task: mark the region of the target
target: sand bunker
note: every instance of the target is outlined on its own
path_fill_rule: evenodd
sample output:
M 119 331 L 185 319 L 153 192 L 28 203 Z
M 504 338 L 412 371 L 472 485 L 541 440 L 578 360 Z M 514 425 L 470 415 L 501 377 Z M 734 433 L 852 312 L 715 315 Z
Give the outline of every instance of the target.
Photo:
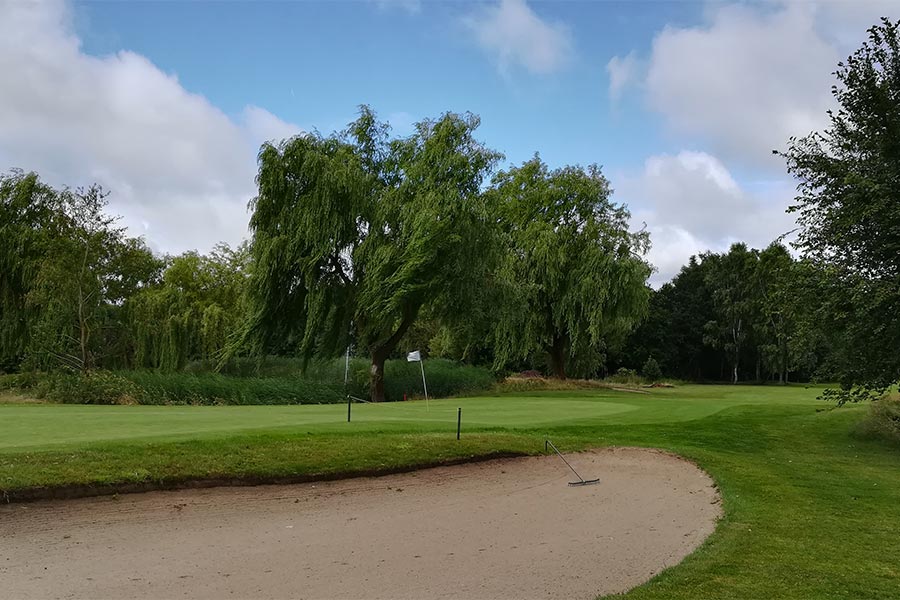
M 4 598 L 410 598 L 589 598 L 629 589 L 683 559 L 710 534 L 720 513 L 718 496 L 709 477 L 687 461 L 653 450 L 616 449 L 571 455 L 567 458 L 586 477 L 601 477 L 600 485 L 576 488 L 566 486 L 572 474 L 556 456 L 513 459 L 430 469 L 408 474 L 311 484 L 159 492 L 108 498 L 0 506 L 0 578 Z

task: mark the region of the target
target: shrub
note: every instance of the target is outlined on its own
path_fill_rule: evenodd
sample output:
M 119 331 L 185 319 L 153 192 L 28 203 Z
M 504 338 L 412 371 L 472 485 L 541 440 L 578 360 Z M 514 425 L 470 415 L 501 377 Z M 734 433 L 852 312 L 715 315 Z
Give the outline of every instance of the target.
M 578 379 L 567 379 L 523 377 L 517 375 L 508 377 L 494 387 L 494 391 L 504 393 L 524 393 L 538 391 L 561 391 L 591 389 L 610 389 L 609 383 L 600 380 Z
M 860 423 L 859 430 L 864 436 L 883 439 L 900 444 L 900 397 L 894 396 L 880 399 L 872 402 L 868 416 Z
M 183 370 L 188 373 L 199 374 L 217 372 L 223 375 L 238 377 L 296 377 L 301 375 L 303 371 L 302 359 L 291 357 L 268 356 L 261 358 L 241 357 L 231 358 L 221 366 L 216 360 L 197 360 L 187 364 Z
M 33 372 L 22 372 L 24 373 L 6 374 L 0 375 L 0 390 L 25 389 L 30 389 L 36 386 L 39 380 L 38 374 Z
M 0 375 L 0 389 L 35 387 L 37 397 L 65 403 L 104 404 L 138 403 L 143 404 L 231 404 L 238 405 L 261 404 L 322 404 L 343 402 L 346 398 L 344 383 L 345 361 L 340 359 L 312 362 L 301 376 L 301 360 L 293 358 L 268 358 L 262 361 L 239 359 L 230 362 L 226 369 L 229 374 L 210 372 L 215 366 L 210 362 L 193 362 L 185 372 L 133 371 L 96 371 L 85 375 L 67 372 L 39 374 Z M 492 372 L 485 368 L 457 364 L 448 360 L 434 359 L 425 362 L 429 396 L 444 397 L 490 389 L 496 381 Z M 402 360 L 391 360 L 386 363 L 386 399 L 392 401 L 424 396 L 420 365 Z M 368 398 L 369 362 L 361 357 L 350 360 L 348 392 L 359 398 Z
M 250 405 L 301 404 L 321 404 L 342 402 L 345 397 L 340 386 L 293 377 L 234 377 L 213 373 L 165 373 L 150 371 L 125 371 L 120 374 L 135 384 L 141 389 L 140 404 Z
M 128 379 L 107 371 L 93 371 L 85 373 L 57 372 L 44 375 L 35 386 L 35 392 L 38 397 L 61 403 L 92 404 L 136 404 L 141 396 L 141 389 Z
M 656 382 L 662 379 L 662 373 L 658 363 L 653 357 L 649 357 L 641 369 L 641 375 L 650 383 Z
M 487 390 L 491 388 L 496 381 L 494 374 L 487 368 L 460 364 L 444 359 L 430 359 L 425 361 L 424 366 L 429 396 L 434 397 L 445 397 Z M 402 400 L 405 393 L 409 397 L 424 397 L 420 363 L 411 363 L 404 360 L 394 360 L 386 362 L 385 371 L 385 394 L 388 401 Z M 368 391 L 368 367 L 365 374 L 365 390 Z
M 641 383 L 641 379 L 635 370 L 622 367 L 616 371 L 616 373 L 608 378 L 610 382 L 618 384 L 626 384 L 635 385 Z

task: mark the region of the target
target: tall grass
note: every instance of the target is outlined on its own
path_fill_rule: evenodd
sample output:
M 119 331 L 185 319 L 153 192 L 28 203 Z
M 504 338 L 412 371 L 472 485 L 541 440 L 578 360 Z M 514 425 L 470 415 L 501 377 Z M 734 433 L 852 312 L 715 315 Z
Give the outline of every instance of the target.
M 370 362 L 363 358 L 350 358 L 348 370 L 345 359 L 311 361 L 304 371 L 301 359 L 282 357 L 268 357 L 262 360 L 243 358 L 233 359 L 222 367 L 221 373 L 232 376 L 262 378 L 292 377 L 320 383 L 331 387 L 338 386 L 343 390 L 346 368 L 348 377 L 347 390 L 353 396 L 367 398 L 369 394 L 369 378 Z M 488 368 L 460 364 L 444 359 L 429 359 L 424 362 L 424 367 L 429 396 L 444 397 L 490 389 L 497 379 Z M 388 401 L 399 401 L 408 398 L 425 396 L 420 364 L 401 360 L 387 360 L 385 367 L 385 396 Z M 208 361 L 204 362 L 197 361 L 187 366 L 186 371 L 197 374 L 208 373 L 215 369 L 215 365 Z
M 346 389 L 344 383 L 345 363 L 342 359 L 314 362 L 304 372 L 299 359 L 271 358 L 260 362 L 246 359 L 235 361 L 226 366 L 223 373 L 212 372 L 213 364 L 193 362 L 185 372 L 133 371 L 96 371 L 85 374 L 67 372 L 22 374 L 0 376 L 0 388 L 28 388 L 38 397 L 62 403 L 97 404 L 158 404 L 229 405 L 322 404 L 344 402 L 347 393 L 360 398 L 367 398 L 369 394 L 369 362 L 363 359 L 351 359 Z M 455 364 L 449 360 L 426 360 L 425 367 L 429 396 L 442 397 L 490 389 L 495 381 L 489 369 Z M 388 402 L 424 396 L 420 364 L 397 360 L 386 362 L 385 396 Z
M 880 438 L 900 445 L 900 394 L 892 394 L 871 403 L 869 414 L 857 426 L 857 432 L 866 437 Z
M 142 404 L 217 404 L 240 405 L 309 404 L 324 404 L 341 402 L 345 398 L 340 386 L 296 377 L 235 377 L 212 373 L 165 373 L 150 371 L 123 371 L 116 374 L 138 385 L 141 391 L 138 402 Z

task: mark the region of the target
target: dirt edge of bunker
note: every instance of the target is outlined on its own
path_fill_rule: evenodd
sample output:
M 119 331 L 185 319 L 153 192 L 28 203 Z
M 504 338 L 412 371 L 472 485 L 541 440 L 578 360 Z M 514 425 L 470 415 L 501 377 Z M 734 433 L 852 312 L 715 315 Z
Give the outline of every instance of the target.
M 225 487 L 247 487 L 269 485 L 288 485 L 393 475 L 440 467 L 480 463 L 494 460 L 520 458 L 544 455 L 542 451 L 534 452 L 497 451 L 476 455 L 411 463 L 397 466 L 319 473 L 302 473 L 284 476 L 248 475 L 174 478 L 136 482 L 66 484 L 57 486 L 40 486 L 8 490 L 0 489 L 0 502 L 9 504 L 33 502 L 45 500 L 61 500 L 143 493 L 157 491 L 168 491 Z M 696 461 L 670 450 L 649 446 L 597 446 L 566 452 L 570 454 L 597 452 L 616 452 L 638 450 L 667 456 L 688 463 L 700 471 L 712 482 L 720 506 L 722 499 L 717 480 Z
M 439 460 L 416 462 L 402 465 L 345 471 L 270 476 L 262 475 L 248 475 L 174 478 L 133 482 L 89 483 L 31 487 L 8 490 L 0 489 L 0 503 L 21 503 L 45 500 L 61 500 L 151 492 L 222 487 L 237 487 L 271 485 L 287 485 L 393 475 L 433 468 L 483 462 L 492 460 L 525 457 L 531 454 L 523 452 L 499 451 L 478 455 Z

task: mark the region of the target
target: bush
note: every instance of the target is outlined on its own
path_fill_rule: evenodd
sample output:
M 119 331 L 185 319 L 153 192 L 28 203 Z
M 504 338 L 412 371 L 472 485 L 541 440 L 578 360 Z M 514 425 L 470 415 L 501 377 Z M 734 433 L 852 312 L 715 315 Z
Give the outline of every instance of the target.
M 463 365 L 444 359 L 427 359 L 424 364 L 429 397 L 444 397 L 487 390 L 491 388 L 496 380 L 494 374 L 487 368 Z M 385 365 L 385 397 L 387 401 L 400 401 L 404 398 L 424 397 L 424 391 L 420 363 L 412 363 L 402 360 L 388 360 Z M 344 358 L 331 361 L 321 361 L 310 364 L 304 377 L 314 381 L 333 382 L 343 387 L 345 367 Z M 350 360 L 349 371 L 348 392 L 354 396 L 365 399 L 369 397 L 369 383 L 370 361 L 362 358 L 354 358 Z
M 324 404 L 342 402 L 345 397 L 340 386 L 293 377 L 234 377 L 213 373 L 165 373 L 150 371 L 122 371 L 121 376 L 133 382 L 141 391 L 139 402 L 143 404 L 244 405 Z
M 662 373 L 658 363 L 653 357 L 649 357 L 642 367 L 641 372 L 642 376 L 650 383 L 654 383 L 662 379 Z
M 496 381 L 494 374 L 487 368 L 468 365 L 461 365 L 452 361 L 443 359 L 430 359 L 425 361 L 424 367 L 429 396 L 438 398 L 482 391 L 490 389 Z M 388 401 L 402 400 L 405 393 L 409 397 L 424 397 L 420 363 L 411 363 L 404 360 L 394 360 L 386 362 L 385 371 L 385 394 Z M 368 365 L 366 366 L 364 390 L 368 393 Z
M 880 399 L 872 402 L 868 416 L 860 423 L 859 430 L 864 436 L 883 439 L 900 444 L 900 397 L 894 396 Z
M 609 383 L 599 380 L 577 379 L 566 379 L 527 377 L 521 377 L 517 375 L 508 377 L 494 387 L 495 392 L 508 393 L 525 393 L 537 391 L 562 391 L 592 389 L 610 389 Z
M 301 360 L 293 358 L 268 358 L 262 361 L 239 359 L 226 364 L 228 374 L 209 372 L 215 365 L 210 362 L 193 362 L 185 372 L 133 371 L 96 371 L 86 374 L 63 372 L 43 374 L 25 373 L 14 375 L 0 375 L 0 389 L 33 388 L 37 397 L 63 403 L 106 404 L 132 403 L 158 405 L 165 404 L 230 405 L 320 404 L 345 402 L 347 392 L 365 400 L 369 394 L 369 362 L 361 358 L 351 359 L 347 391 L 344 387 L 345 360 L 341 359 L 312 362 L 301 376 Z M 493 374 L 485 368 L 462 365 L 447 360 L 433 359 L 425 362 L 429 396 L 441 397 L 487 390 L 496 382 Z M 388 401 L 424 396 L 420 365 L 402 360 L 391 360 L 386 363 L 385 395 Z
M 642 383 L 641 377 L 637 373 L 635 370 L 622 367 L 617 370 L 615 374 L 609 377 L 608 380 L 613 383 L 635 385 Z
M 107 371 L 93 371 L 85 373 L 57 372 L 44 375 L 35 386 L 35 392 L 38 397 L 61 403 L 92 404 L 133 404 L 138 402 L 141 396 L 141 389 L 126 378 Z
M 0 390 L 4 390 L 21 389 L 21 390 L 34 388 L 37 384 L 39 380 L 38 374 L 33 372 L 23 372 L 25 373 L 6 374 L 0 375 Z
M 296 377 L 301 375 L 303 371 L 302 358 L 270 356 L 261 358 L 239 357 L 233 358 L 221 365 L 216 360 L 197 360 L 189 363 L 184 367 L 185 372 L 194 374 L 215 373 L 237 377 Z

